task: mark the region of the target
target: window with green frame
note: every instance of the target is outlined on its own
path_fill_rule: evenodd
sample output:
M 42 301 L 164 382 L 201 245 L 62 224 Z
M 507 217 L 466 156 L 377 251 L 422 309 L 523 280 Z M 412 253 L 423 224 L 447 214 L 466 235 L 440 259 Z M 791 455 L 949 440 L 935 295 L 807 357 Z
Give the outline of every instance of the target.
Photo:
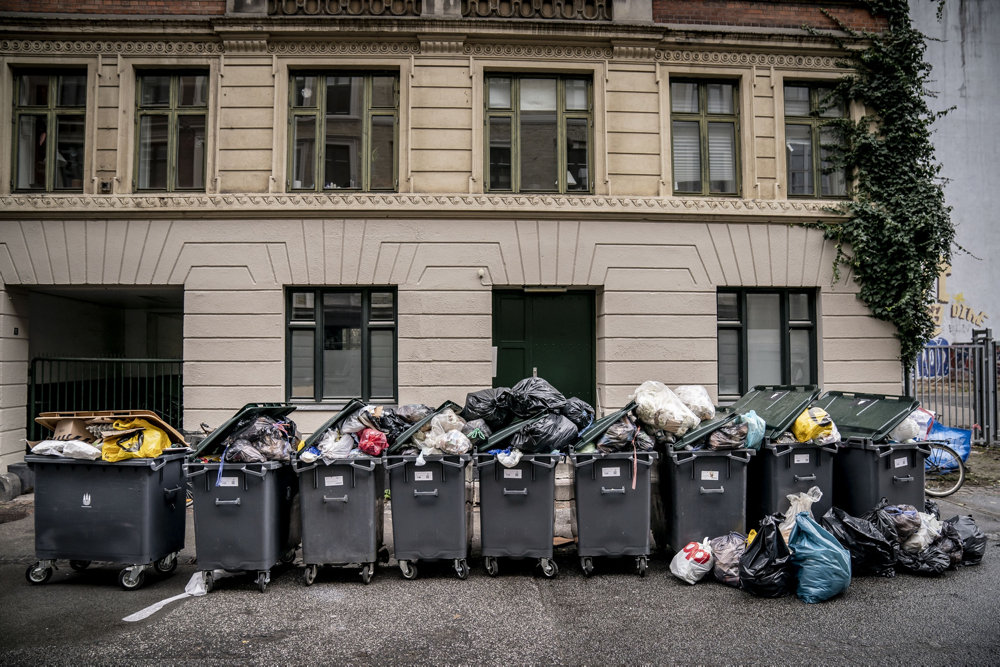
M 718 378 L 720 400 L 734 399 L 756 385 L 815 384 L 817 376 L 816 300 L 815 290 L 769 289 L 738 289 L 720 288 L 717 293 Z
M 202 70 L 181 72 L 141 71 L 137 74 L 136 147 L 134 191 L 204 191 L 206 180 L 206 132 L 208 105 L 208 72 Z
M 593 115 L 591 78 L 577 75 L 559 75 L 498 73 L 485 76 L 485 131 L 486 189 L 491 192 L 566 192 L 592 193 L 592 151 Z
M 836 130 L 828 124 L 831 118 L 844 117 L 845 109 L 839 104 L 831 105 L 828 99 L 831 92 L 830 88 L 815 84 L 803 83 L 787 83 L 783 86 L 788 195 L 806 197 L 844 197 L 848 194 L 846 172 L 841 169 L 833 170 L 831 158 L 837 139 Z
M 314 288 L 287 287 L 286 392 L 290 401 L 335 402 L 356 397 L 369 401 L 395 402 L 397 394 L 397 341 L 396 287 Z
M 13 149 L 12 190 L 17 191 L 52 191 L 83 192 L 87 76 L 84 70 L 55 72 L 26 70 L 14 72 L 13 121 L 14 134 Z
M 320 73 L 294 72 L 290 75 L 288 178 L 286 188 L 291 191 L 327 191 L 332 190 L 397 191 L 399 75 L 394 72 L 373 72 L 345 71 Z
M 737 92 L 737 84 L 730 82 L 672 79 L 670 83 L 673 190 L 675 194 L 720 195 L 738 195 L 740 190 L 739 122 Z

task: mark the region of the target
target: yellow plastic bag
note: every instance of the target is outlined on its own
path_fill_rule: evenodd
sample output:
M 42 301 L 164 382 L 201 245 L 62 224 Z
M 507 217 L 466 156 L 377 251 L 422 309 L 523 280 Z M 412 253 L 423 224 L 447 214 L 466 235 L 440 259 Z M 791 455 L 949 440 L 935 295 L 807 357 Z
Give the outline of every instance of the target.
M 116 438 L 113 434 L 104 438 L 102 450 L 102 460 L 109 462 L 115 462 L 135 458 L 156 458 L 171 444 L 168 435 L 160 429 L 141 419 L 134 419 L 129 421 L 118 420 L 113 423 L 112 428 L 117 431 L 127 432 Z M 133 432 L 139 428 L 143 431 Z
M 792 429 L 793 434 L 798 442 L 805 442 L 831 435 L 834 427 L 832 419 L 825 410 L 815 407 L 811 407 L 799 414 L 794 423 Z
M 749 546 L 753 541 L 757 535 L 757 531 L 755 529 L 751 529 L 751 530 L 748 535 L 746 541 L 746 545 Z

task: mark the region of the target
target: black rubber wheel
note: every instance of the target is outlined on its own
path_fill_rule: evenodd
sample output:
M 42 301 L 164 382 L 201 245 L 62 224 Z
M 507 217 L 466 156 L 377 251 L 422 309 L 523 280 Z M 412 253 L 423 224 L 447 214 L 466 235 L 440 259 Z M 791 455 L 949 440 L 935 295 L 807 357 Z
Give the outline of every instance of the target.
M 154 561 L 153 566 L 156 571 L 161 574 L 167 574 L 171 573 L 176 569 L 178 562 L 177 555 L 175 554 L 170 554 L 158 560 Z
M 259 572 L 256 581 L 257 586 L 260 592 L 264 593 L 266 590 L 268 582 L 268 577 L 266 572 Z
M 368 585 L 371 581 L 372 577 L 374 573 L 375 563 L 367 563 L 361 568 L 360 574 L 364 584 Z
M 402 574 L 405 579 L 412 580 L 416 578 L 418 573 L 417 567 L 408 561 L 400 561 L 399 563 Z
M 88 568 L 92 561 L 86 560 L 70 560 L 69 563 L 71 569 L 78 572 L 82 571 Z
M 469 568 L 466 559 L 456 559 L 455 564 L 455 568 L 457 575 L 460 580 L 464 580 L 468 578 L 469 574 Z
M 646 575 L 648 565 L 646 556 L 641 556 L 636 559 L 636 563 L 637 573 L 640 577 L 645 577 Z
M 491 556 L 486 556 L 488 557 L 484 557 L 484 566 L 489 576 L 494 577 L 498 576 L 499 572 L 498 562 L 496 558 Z
M 303 571 L 303 581 L 306 586 L 311 586 L 315 581 L 317 575 L 318 567 L 317 565 L 307 565 Z
M 295 549 L 292 549 L 287 552 L 283 554 L 280 560 L 281 564 L 288 565 L 295 561 L 296 551 Z
M 125 568 L 120 571 L 118 578 L 119 584 L 124 590 L 129 591 L 135 590 L 139 588 L 143 585 L 145 578 L 145 570 L 140 571 L 134 578 L 129 576 L 129 568 Z
M 594 571 L 592 559 L 591 557 L 582 557 L 581 560 L 581 566 L 583 573 L 585 577 L 590 577 Z
M 555 578 L 558 574 L 558 567 L 556 563 L 550 559 L 546 558 L 540 559 L 540 565 L 544 576 L 548 578 Z
M 37 585 L 45 583 L 49 580 L 53 572 L 53 568 L 50 567 L 40 568 L 38 562 L 28 567 L 25 573 L 26 578 L 29 583 Z
M 206 571 L 204 574 L 204 582 L 206 590 L 206 594 L 212 592 L 214 585 L 214 574 L 210 571 Z

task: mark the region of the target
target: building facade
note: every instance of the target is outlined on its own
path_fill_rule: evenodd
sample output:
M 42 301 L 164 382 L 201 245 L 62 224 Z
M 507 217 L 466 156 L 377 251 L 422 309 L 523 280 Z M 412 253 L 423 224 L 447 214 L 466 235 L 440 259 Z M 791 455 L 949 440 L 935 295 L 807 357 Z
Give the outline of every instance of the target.
M 844 176 L 825 170 L 820 105 L 826 85 L 841 75 L 836 44 L 801 27 L 834 28 L 822 6 L 853 27 L 876 30 L 883 24 L 853 2 L 609 0 L 393 0 L 204 0 L 160 4 L 108 0 L 87 2 L 0 2 L 0 116 L 12 131 L 0 133 L 0 464 L 20 461 L 45 359 L 179 359 L 184 429 L 219 425 L 247 402 L 293 401 L 302 431 L 310 432 L 351 396 L 384 403 L 463 401 L 466 392 L 536 374 L 606 410 L 621 407 L 642 380 L 704 385 L 721 402 L 756 384 L 817 383 L 828 389 L 900 392 L 901 374 L 893 326 L 870 317 L 849 274 L 833 280 L 834 247 L 803 223 L 832 217 L 827 208 L 848 192 Z M 76 370 L 59 381 L 93 394 L 103 385 Z M 863 113 L 854 108 L 823 110 L 826 115 Z

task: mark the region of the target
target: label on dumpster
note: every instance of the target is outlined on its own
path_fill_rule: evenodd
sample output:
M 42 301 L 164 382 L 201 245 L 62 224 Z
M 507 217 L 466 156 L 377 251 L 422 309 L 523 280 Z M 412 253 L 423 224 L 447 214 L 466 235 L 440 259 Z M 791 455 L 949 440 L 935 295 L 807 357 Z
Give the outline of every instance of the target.
M 330 476 L 324 478 L 325 486 L 344 486 L 344 476 Z
M 420 482 L 427 481 L 433 481 L 433 471 L 414 471 L 414 481 Z
M 719 481 L 719 471 L 715 470 L 703 470 L 701 473 L 701 481 Z
M 909 462 L 908 457 L 896 458 L 894 462 L 894 467 L 897 468 L 907 467 Z
M 810 456 L 807 452 L 806 454 L 794 454 L 794 464 L 808 464 L 810 461 Z
M 609 468 L 607 467 L 602 469 L 602 477 L 621 477 L 621 471 L 620 467 Z
M 239 477 L 221 477 L 218 481 L 217 486 L 224 487 L 235 487 L 239 486 Z
M 522 479 L 522 470 L 518 469 L 505 469 L 503 474 L 504 479 Z

